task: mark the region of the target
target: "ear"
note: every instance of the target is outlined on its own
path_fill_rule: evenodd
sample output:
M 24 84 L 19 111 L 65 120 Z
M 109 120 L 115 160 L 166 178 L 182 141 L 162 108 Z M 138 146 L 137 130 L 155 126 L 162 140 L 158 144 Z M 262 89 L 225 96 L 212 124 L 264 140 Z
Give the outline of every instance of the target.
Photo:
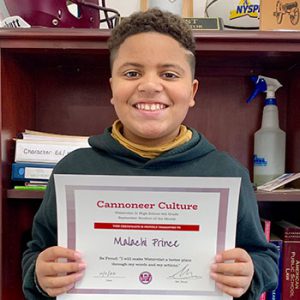
M 109 79 L 109 80 L 111 92 L 113 95 L 112 83 L 112 78 Z M 112 95 L 112 97 L 110 101 L 111 104 L 114 105 L 114 100 Z
M 199 84 L 198 80 L 194 79 L 192 83 L 191 92 L 191 98 L 189 106 L 192 107 L 195 105 L 195 96 L 197 92 Z

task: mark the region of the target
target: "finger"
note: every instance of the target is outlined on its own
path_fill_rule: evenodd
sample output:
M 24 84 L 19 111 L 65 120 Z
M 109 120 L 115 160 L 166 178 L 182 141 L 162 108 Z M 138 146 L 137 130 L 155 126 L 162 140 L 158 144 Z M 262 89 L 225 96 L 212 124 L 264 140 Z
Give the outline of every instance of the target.
M 84 272 L 78 272 L 76 273 L 75 273 L 63 276 L 49 276 L 44 278 L 44 282 L 43 287 L 45 289 L 59 289 L 64 288 L 68 286 L 73 285 L 84 276 Z
M 86 264 L 81 262 L 69 262 L 63 263 L 53 262 L 49 262 L 44 265 L 44 266 L 42 270 L 40 270 L 40 274 L 44 276 L 56 276 L 59 274 L 64 274 L 75 273 L 83 270 L 86 268 Z
M 224 274 L 216 273 L 211 273 L 211 277 L 218 283 L 222 284 L 229 287 L 236 288 L 246 288 L 244 287 L 248 285 L 249 280 L 247 276 L 229 276 Z
M 227 294 L 235 298 L 238 298 L 244 294 L 245 290 L 242 288 L 235 288 L 221 284 L 222 283 L 216 283 L 217 287 L 222 291 Z
M 55 297 L 57 296 L 65 293 L 74 287 L 74 284 L 69 285 L 64 287 L 58 288 L 47 288 L 43 290 L 51 297 Z
M 72 249 L 65 248 L 63 247 L 55 246 L 47 249 L 40 253 L 39 258 L 45 261 L 54 261 L 58 259 L 59 258 L 65 258 L 71 260 L 77 261 L 82 259 L 82 257 L 80 253 Z
M 221 273 L 229 275 L 242 276 L 247 276 L 251 275 L 252 271 L 251 265 L 250 265 L 247 263 L 240 263 L 227 262 L 223 263 L 217 263 L 212 265 L 211 267 L 211 271 L 217 273 Z
M 241 262 L 246 262 L 251 261 L 251 257 L 249 255 L 244 249 L 239 248 L 235 248 L 223 252 L 217 255 L 215 259 L 217 263 L 218 262 L 232 261 Z

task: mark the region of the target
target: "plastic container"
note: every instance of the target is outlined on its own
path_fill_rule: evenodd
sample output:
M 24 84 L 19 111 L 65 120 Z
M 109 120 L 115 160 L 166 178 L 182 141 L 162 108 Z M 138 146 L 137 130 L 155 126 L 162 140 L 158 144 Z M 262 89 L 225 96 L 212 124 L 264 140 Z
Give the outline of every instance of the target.
M 251 79 L 255 82 L 256 87 L 251 97 L 247 101 L 248 103 L 254 99 L 260 92 L 266 92 L 267 94 L 264 105 L 261 128 L 255 133 L 254 138 L 253 174 L 253 181 L 256 186 L 261 185 L 285 173 L 285 159 L 286 135 L 284 131 L 279 128 L 279 120 L 277 103 L 275 97 L 276 90 L 282 86 L 278 80 L 263 76 L 259 76 Z
M 285 172 L 285 155 L 286 135 L 284 131 L 279 128 L 278 119 L 278 109 L 276 105 L 265 105 L 263 112 L 262 125 L 260 129 L 255 133 L 254 138 L 254 158 L 253 162 L 254 166 L 253 173 L 253 180 L 255 185 L 261 185 L 281 175 Z

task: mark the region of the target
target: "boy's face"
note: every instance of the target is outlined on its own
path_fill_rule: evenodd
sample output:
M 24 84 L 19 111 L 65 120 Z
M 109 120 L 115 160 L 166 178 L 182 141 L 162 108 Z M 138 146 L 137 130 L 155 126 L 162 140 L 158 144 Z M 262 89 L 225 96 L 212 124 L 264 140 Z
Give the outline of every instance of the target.
M 195 105 L 194 97 L 198 86 L 198 81 L 193 79 L 187 55 L 193 55 L 185 49 L 172 37 L 158 33 L 150 32 L 137 34 L 129 37 L 122 43 L 116 55 L 112 69 L 112 76 L 110 80 L 112 92 L 112 96 L 111 103 L 113 104 L 118 117 L 124 126 L 123 135 L 129 140 L 135 143 L 150 146 L 158 146 L 171 141 L 178 135 L 179 128 L 185 117 L 189 108 Z

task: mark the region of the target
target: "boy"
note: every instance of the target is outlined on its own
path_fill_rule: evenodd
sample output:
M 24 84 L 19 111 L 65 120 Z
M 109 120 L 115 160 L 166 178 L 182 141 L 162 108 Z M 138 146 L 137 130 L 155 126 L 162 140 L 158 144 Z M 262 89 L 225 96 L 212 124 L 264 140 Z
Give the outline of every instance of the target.
M 140 12 L 132 15 L 113 30 L 109 43 L 110 50 L 112 103 L 119 119 L 101 135 L 89 138 L 91 148 L 76 150 L 59 162 L 53 173 L 118 175 L 242 177 L 237 227 L 236 247 L 217 254 L 215 261 L 211 267 L 211 276 L 215 281 L 220 290 L 234 297 L 242 299 L 257 299 L 264 290 L 275 288 L 277 280 L 277 249 L 267 242 L 260 224 L 255 196 L 246 170 L 228 155 L 218 151 L 198 131 L 181 125 L 189 109 L 195 105 L 194 97 L 197 91 L 198 83 L 194 78 L 195 62 L 195 45 L 191 30 L 183 20 L 176 16 L 154 9 L 144 13 Z M 56 246 L 57 240 L 56 210 L 54 184 L 52 175 L 43 201 L 33 223 L 33 238 L 24 254 L 23 264 L 24 293 L 28 299 L 46 299 L 66 292 L 83 276 L 86 265 L 77 251 Z M 66 263 L 61 263 L 56 260 L 63 257 L 70 260 Z M 229 260 L 233 263 L 223 263 Z

